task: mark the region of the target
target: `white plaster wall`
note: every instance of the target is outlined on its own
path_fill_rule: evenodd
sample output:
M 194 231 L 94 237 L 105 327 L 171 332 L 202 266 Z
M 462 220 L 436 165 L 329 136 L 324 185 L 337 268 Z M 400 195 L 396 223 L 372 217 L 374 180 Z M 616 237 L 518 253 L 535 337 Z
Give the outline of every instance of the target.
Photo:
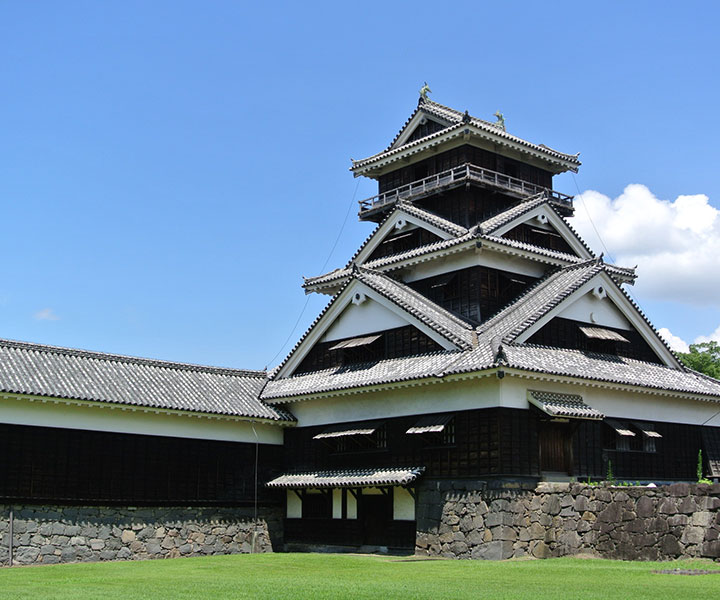
M 452 255 L 445 258 L 419 264 L 411 268 L 403 277 L 404 281 L 409 282 L 453 271 L 476 266 L 484 266 L 535 277 L 541 277 L 550 266 L 523 258 L 499 253 L 492 251 L 480 251 L 476 252 L 464 252 Z
M 406 488 L 399 487 L 393 487 L 393 520 L 400 520 L 415 521 L 415 500 Z
M 369 298 L 360 305 L 349 304 L 329 329 L 321 341 L 331 341 L 368 334 L 408 325 L 408 321 L 380 304 Z
M 357 519 L 357 500 L 353 494 L 348 491 L 346 497 L 346 503 L 347 519 Z
M 557 315 L 561 317 L 598 325 L 629 330 L 633 329 L 628 320 L 609 298 L 598 299 L 590 292 L 580 297 L 564 310 Z
M 712 426 L 720 426 L 720 403 L 701 401 L 688 398 L 677 398 L 619 390 L 611 390 L 583 385 L 567 384 L 538 381 L 509 376 L 502 380 L 501 393 L 504 404 L 522 403 L 528 408 L 527 390 L 533 390 L 573 394 L 580 394 L 586 403 L 609 417 L 653 421 L 700 425 L 708 419 L 712 419 L 706 424 Z
M 458 382 L 448 382 L 353 395 L 332 397 L 296 402 L 286 405 L 298 420 L 298 426 L 307 426 L 381 418 L 386 418 L 500 406 L 499 381 L 494 375 L 480 379 L 474 379 Z M 512 406 L 527 408 L 527 402 L 524 397 L 518 401 L 511 395 Z
M 342 519 L 342 489 L 332 489 L 332 519 Z
M 149 435 L 255 443 L 256 439 L 253 429 L 253 424 L 259 443 L 283 445 L 283 428 L 277 425 L 236 420 L 217 419 L 204 417 L 195 417 L 180 413 L 156 413 L 131 410 L 100 403 L 90 405 L 38 400 L 34 401 L 9 397 L 0 399 L 0 422 L 12 424 Z
M 286 518 L 302 518 L 302 502 L 299 496 L 292 490 L 287 490 L 286 495 Z

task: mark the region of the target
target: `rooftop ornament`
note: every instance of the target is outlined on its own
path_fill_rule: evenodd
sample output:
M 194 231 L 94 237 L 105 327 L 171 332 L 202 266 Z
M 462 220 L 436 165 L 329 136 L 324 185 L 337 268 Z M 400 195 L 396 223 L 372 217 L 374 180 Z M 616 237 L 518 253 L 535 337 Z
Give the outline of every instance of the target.
M 497 119 L 497 120 L 493 125 L 504 131 L 506 131 L 505 119 L 503 113 L 501 113 L 498 109 L 494 115 Z
M 432 93 L 432 92 L 427 82 L 424 82 L 424 84 L 420 90 L 419 92 L 420 96 L 419 98 L 419 102 L 424 102 L 429 99 L 428 98 L 428 93 Z

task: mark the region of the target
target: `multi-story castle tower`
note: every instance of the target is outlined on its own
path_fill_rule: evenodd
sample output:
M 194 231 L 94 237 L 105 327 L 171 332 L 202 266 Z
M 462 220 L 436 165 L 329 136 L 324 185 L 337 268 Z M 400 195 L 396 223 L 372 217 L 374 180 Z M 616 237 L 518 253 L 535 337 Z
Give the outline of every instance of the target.
M 270 379 L 261 397 L 267 403 L 281 405 L 297 417 L 299 427 L 285 431 L 287 473 L 269 484 L 288 488 L 286 534 L 289 541 L 407 546 L 428 523 L 416 518 L 416 506 L 433 506 L 434 489 L 472 489 L 476 482 L 604 477 L 610 461 L 618 477 L 671 479 L 692 476 L 703 436 L 717 436 L 718 430 L 698 427 L 713 412 L 703 400 L 720 398 L 720 383 L 685 369 L 621 286 L 634 282 L 635 270 L 611 265 L 594 255 L 565 219 L 573 214 L 572 197 L 553 190 L 553 175 L 579 169 L 579 158 L 508 134 L 501 114 L 493 124 L 421 97 L 417 107 L 390 145 L 375 156 L 353 162 L 352 173 L 378 180 L 378 194 L 360 202 L 360 219 L 378 226 L 343 268 L 304 281 L 305 291 L 332 295 L 332 300 Z

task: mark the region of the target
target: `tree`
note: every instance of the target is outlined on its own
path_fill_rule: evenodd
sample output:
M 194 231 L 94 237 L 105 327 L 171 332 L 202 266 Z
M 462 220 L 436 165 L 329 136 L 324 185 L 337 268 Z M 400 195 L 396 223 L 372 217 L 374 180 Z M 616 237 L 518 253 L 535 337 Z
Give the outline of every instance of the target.
M 685 353 L 677 353 L 680 359 L 690 368 L 708 375 L 712 377 L 720 379 L 720 343 L 713 341 L 696 344 L 691 344 L 689 348 L 691 352 Z

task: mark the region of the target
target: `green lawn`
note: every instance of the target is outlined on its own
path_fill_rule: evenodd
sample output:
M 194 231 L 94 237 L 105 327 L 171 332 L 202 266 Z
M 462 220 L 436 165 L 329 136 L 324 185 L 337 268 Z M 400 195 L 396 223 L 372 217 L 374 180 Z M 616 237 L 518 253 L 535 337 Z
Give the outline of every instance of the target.
M 653 574 L 652 570 L 679 568 L 720 570 L 720 564 L 704 561 L 661 563 L 624 562 L 603 560 L 561 559 L 496 562 L 444 560 L 404 560 L 396 557 L 307 554 L 262 554 L 129 562 L 97 563 L 8 568 L 0 569 L 0 599 L 26 598 L 35 600 L 93 598 L 104 600 L 171 598 L 175 599 L 264 598 L 276 600 L 284 598 L 343 598 L 383 600 L 398 598 L 458 599 L 462 598 L 523 599 L 561 598 L 586 600 L 603 598 L 622 599 L 720 598 L 720 574 L 688 576 Z

